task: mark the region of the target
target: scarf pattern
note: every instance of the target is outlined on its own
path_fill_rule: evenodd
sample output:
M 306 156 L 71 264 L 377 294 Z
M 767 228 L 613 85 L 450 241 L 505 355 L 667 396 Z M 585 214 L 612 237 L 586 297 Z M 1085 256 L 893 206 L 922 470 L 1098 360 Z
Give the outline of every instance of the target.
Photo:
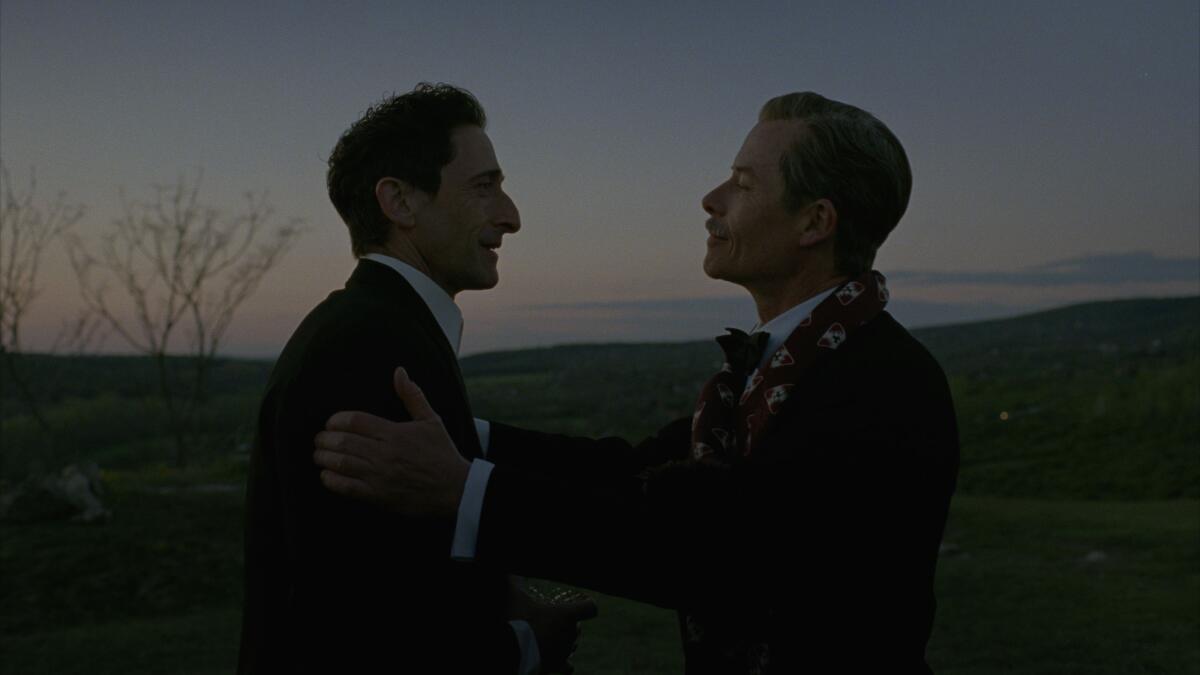
M 756 441 L 767 436 L 777 416 L 805 371 L 825 355 L 837 350 L 858 327 L 868 322 L 884 309 L 889 297 L 884 275 L 872 270 L 846 282 L 813 309 L 771 357 L 768 363 L 750 373 L 727 362 L 704 386 L 693 417 L 692 436 L 692 460 L 730 464 L 753 453 Z
M 728 466 L 751 455 L 758 441 L 767 437 L 794 387 L 800 384 L 803 373 L 820 359 L 837 350 L 859 328 L 880 313 L 890 298 L 883 275 L 872 270 L 844 283 L 809 313 L 760 370 L 754 365 L 739 367 L 727 362 L 704 386 L 692 421 L 692 462 Z M 742 675 L 768 675 L 778 669 L 772 667 L 771 641 L 772 607 L 766 606 L 750 615 L 729 616 L 722 612 L 702 611 L 681 612 L 679 619 L 688 671 Z M 723 349 L 731 342 L 745 343 L 741 338 L 755 338 L 742 334 L 734 340 L 721 340 Z

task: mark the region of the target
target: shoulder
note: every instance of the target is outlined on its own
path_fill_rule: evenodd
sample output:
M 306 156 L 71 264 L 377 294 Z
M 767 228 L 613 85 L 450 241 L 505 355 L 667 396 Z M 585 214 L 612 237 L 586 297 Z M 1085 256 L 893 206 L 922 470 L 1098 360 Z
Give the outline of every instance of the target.
M 810 382 L 819 393 L 810 394 L 815 407 L 830 413 L 852 411 L 880 421 L 889 420 L 888 426 L 900 426 L 947 423 L 954 415 L 949 382 L 940 364 L 924 345 L 887 313 L 883 312 L 851 335 L 834 354 L 812 373 Z
M 353 363 L 378 360 L 381 355 L 406 355 L 414 361 L 434 359 L 438 352 L 434 338 L 414 316 L 419 308 L 406 309 L 405 305 L 365 290 L 349 288 L 333 292 L 306 315 L 285 346 L 277 364 L 277 371 L 296 373 L 305 371 L 349 368 Z
M 348 288 L 336 291 L 314 308 L 302 323 L 301 328 L 309 323 L 312 334 L 326 341 L 343 342 L 366 345 L 375 342 L 391 344 L 398 338 L 405 344 L 427 342 L 429 338 L 419 320 L 419 312 L 426 311 L 422 304 L 407 302 L 407 298 L 398 298 L 363 289 Z
M 852 368 L 872 377 L 885 379 L 906 378 L 915 378 L 919 381 L 945 381 L 946 377 L 940 364 L 922 343 L 885 311 L 857 330 L 840 351 L 838 362 L 845 367 Z

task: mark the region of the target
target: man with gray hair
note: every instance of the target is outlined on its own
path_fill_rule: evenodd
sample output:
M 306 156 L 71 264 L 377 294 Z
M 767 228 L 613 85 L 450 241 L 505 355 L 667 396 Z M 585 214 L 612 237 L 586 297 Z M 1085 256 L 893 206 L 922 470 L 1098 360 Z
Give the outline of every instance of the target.
M 883 276 L 871 269 L 875 254 L 905 212 L 911 187 L 911 172 L 901 143 L 882 122 L 861 109 L 805 91 L 768 100 L 734 160 L 730 176 L 702 199 L 708 236 L 704 272 L 750 291 L 760 320 L 750 335 L 735 330 L 718 338 L 727 360 L 703 387 L 694 413 L 635 446 L 614 438 L 597 440 L 551 435 L 493 423 L 487 460 L 466 461 L 454 449 L 417 387 L 399 370 L 394 385 L 415 421 L 398 425 L 357 411 L 336 413 L 315 440 L 322 481 L 331 490 L 431 520 L 469 542 L 454 554 L 484 567 L 561 581 L 678 610 L 687 673 L 929 673 L 924 654 L 934 615 L 933 578 L 959 460 L 956 421 L 946 377 L 933 357 L 883 309 L 889 299 Z

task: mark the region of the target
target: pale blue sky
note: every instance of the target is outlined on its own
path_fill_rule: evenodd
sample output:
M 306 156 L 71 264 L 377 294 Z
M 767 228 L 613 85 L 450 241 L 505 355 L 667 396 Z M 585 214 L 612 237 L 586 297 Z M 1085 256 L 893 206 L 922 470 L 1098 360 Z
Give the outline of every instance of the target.
M 280 215 L 304 217 L 312 230 L 239 316 L 229 343 L 231 353 L 274 354 L 306 310 L 344 280 L 352 266 L 346 233 L 324 193 L 324 159 L 341 131 L 379 97 L 425 80 L 452 82 L 474 91 L 489 112 L 491 134 L 525 225 L 501 250 L 501 284 L 494 291 L 462 294 L 468 351 L 564 341 L 701 337 L 715 318 L 696 321 L 695 335 L 628 309 L 630 301 L 677 302 L 680 308 L 703 306 L 697 299 L 740 297 L 740 289 L 706 279 L 699 269 L 705 241 L 700 196 L 723 178 L 762 101 L 783 92 L 808 89 L 867 108 L 886 122 L 906 145 L 915 175 L 910 211 L 877 259 L 899 301 L 1016 309 L 1090 298 L 1200 291 L 1200 28 L 1196 2 L 723 2 L 319 3 L 33 2 L 2 0 L 0 4 L 0 159 L 19 177 L 36 168 L 43 197 L 62 189 L 89 208 L 79 233 L 97 234 L 117 212 L 119 187 L 138 197 L 151 185 L 203 166 L 205 201 L 227 206 L 245 189 L 268 190 Z M 982 283 L 1063 260 L 1136 252 L 1151 254 L 1122 259 L 1149 269 L 1130 278 L 1074 280 L 1060 286 Z M 29 317 L 35 336 L 49 334 L 74 304 L 74 283 L 60 255 L 47 260 L 43 296 Z M 1180 267 L 1162 257 L 1191 259 L 1192 280 L 1154 276 Z M 593 316 L 596 306 L 610 306 L 603 322 Z

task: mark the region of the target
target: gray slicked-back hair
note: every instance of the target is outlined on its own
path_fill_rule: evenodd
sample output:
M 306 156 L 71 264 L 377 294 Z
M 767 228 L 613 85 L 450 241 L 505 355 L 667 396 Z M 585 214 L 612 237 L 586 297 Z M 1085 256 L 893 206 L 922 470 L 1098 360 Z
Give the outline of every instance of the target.
M 904 149 L 893 133 L 873 115 L 854 106 L 829 99 L 812 92 L 798 92 L 772 98 L 761 108 L 759 121 L 794 120 L 803 123 L 804 129 L 781 157 L 781 170 L 785 184 L 785 206 L 793 211 L 821 198 L 830 199 L 838 215 L 835 243 L 835 263 L 840 274 L 855 275 L 871 268 L 877 251 L 907 209 L 912 183 L 911 171 Z

